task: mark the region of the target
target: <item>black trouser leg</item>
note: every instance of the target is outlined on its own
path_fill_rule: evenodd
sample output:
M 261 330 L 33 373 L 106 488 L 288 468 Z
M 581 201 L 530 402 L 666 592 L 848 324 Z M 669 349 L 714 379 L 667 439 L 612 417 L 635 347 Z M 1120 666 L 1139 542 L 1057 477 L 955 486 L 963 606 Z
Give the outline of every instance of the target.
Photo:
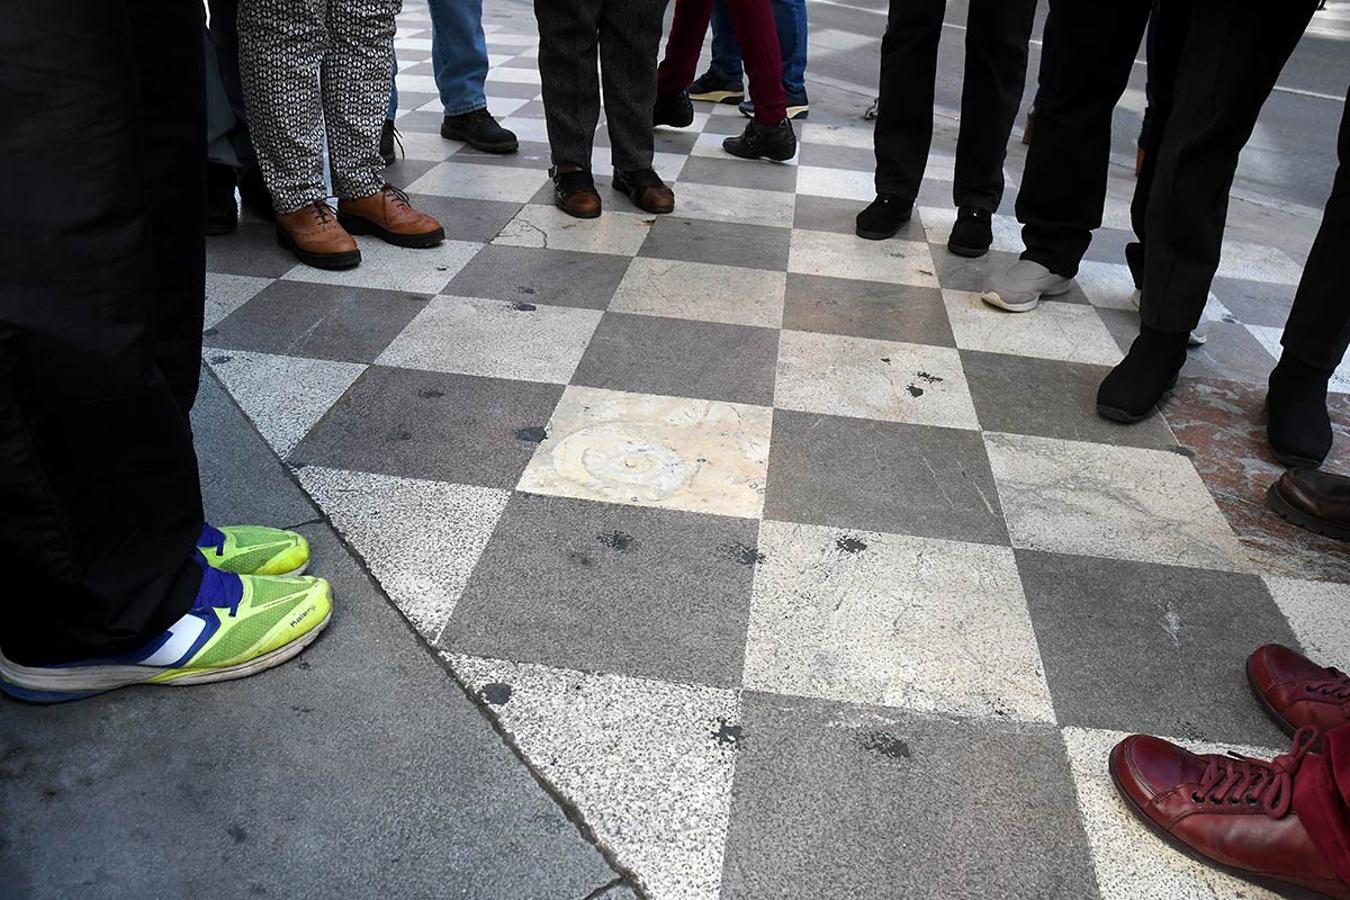
M 601 99 L 597 63 L 599 15 L 603 0 L 535 0 L 535 11 L 540 37 L 539 65 L 543 100 L 552 160 L 555 165 L 570 164 L 590 170 L 594 134 L 599 117 Z
M 874 130 L 874 148 L 877 162 L 875 183 L 878 194 L 893 194 L 911 202 L 916 198 L 924 172 L 931 142 L 937 55 L 946 0 L 891 0 L 886 31 L 882 41 L 881 54 L 878 113 Z
M 1229 194 L 1241 150 L 1249 138 L 1261 108 L 1313 13 L 1314 0 L 1291 0 L 1287 3 L 1269 4 L 1252 0 L 1197 0 L 1177 74 L 1173 105 L 1161 144 L 1148 200 L 1145 283 L 1141 301 L 1143 324 L 1162 332 L 1188 332 L 1199 323 L 1220 255 Z
M 615 169 L 625 172 L 652 167 L 654 140 L 652 118 L 656 96 L 657 66 L 665 0 L 605 0 L 599 16 L 599 52 L 606 119 Z
M 971 0 L 967 22 L 966 51 L 961 104 L 961 119 L 954 174 L 953 197 L 956 206 L 973 205 L 994 213 L 1001 202 L 1004 186 L 1003 167 L 1009 138 L 1024 88 L 1030 37 L 1037 0 Z
M 1144 160 L 1137 177 L 1131 207 L 1132 228 L 1141 243 L 1145 240 L 1148 201 L 1158 162 L 1158 154 L 1173 107 L 1177 75 L 1194 14 L 1194 0 L 1170 0 L 1156 6 L 1150 18 L 1149 33 L 1152 37 L 1148 65 L 1148 125 L 1140 134 L 1139 147 L 1144 153 Z
M 202 575 L 191 554 L 203 520 L 196 462 L 184 407 L 190 400 L 185 369 L 171 383 L 159 366 L 161 341 L 167 365 L 183 367 L 199 346 L 205 141 L 201 6 L 172 0 L 73 0 L 58 4 L 0 0 L 0 122 L 0 189 L 10 202 L 10 215 L 0 219 L 0 482 L 0 566 L 8 579 L 0 606 L 0 640 L 8 657 L 25 664 L 56 662 L 132 648 L 165 628 L 190 608 Z M 195 312 L 173 308 L 196 297 Z M 165 228 L 191 237 L 164 235 Z
M 1350 294 L 1346 291 L 1350 280 L 1350 91 L 1347 91 L 1347 108 L 1342 114 L 1338 143 L 1339 164 L 1320 228 L 1307 261 L 1282 340 L 1286 352 L 1305 364 L 1324 370 L 1335 369 L 1343 359 L 1350 339 Z
M 1075 275 L 1095 229 L 1100 226 L 1106 193 L 1113 111 L 1128 82 L 1149 13 L 1149 0 L 1050 0 L 1055 32 L 1054 52 L 1040 85 L 1034 132 L 1016 205 L 1017 218 L 1023 225 L 1024 258 L 1041 263 L 1055 273 L 1067 277 Z

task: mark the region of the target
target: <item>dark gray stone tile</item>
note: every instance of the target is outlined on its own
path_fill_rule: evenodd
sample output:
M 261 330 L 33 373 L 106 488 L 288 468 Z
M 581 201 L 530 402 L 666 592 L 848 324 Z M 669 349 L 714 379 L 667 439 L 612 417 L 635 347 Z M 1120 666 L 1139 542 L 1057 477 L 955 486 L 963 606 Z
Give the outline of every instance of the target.
M 511 118 L 525 118 L 544 119 L 546 116 L 545 106 L 541 100 L 533 100 L 511 113 Z M 489 101 L 489 108 L 491 105 L 491 101 Z
M 791 230 L 787 228 L 687 219 L 674 216 L 659 216 L 639 252 L 641 256 L 765 269 L 773 271 L 786 271 Z
M 537 444 L 521 432 L 546 426 L 563 386 L 375 366 L 367 369 L 289 456 L 292 462 L 509 489 L 514 486 Z
M 795 204 L 794 227 L 808 230 L 848 234 L 856 234 L 856 217 L 869 203 L 861 201 L 804 195 L 798 195 Z M 926 234 L 918 218 L 914 217 L 897 231 L 896 240 L 926 241 Z M 934 253 L 939 251 L 935 246 Z
M 1136 239 L 1132 231 L 1126 229 L 1102 228 L 1097 229 L 1093 232 L 1091 242 L 1084 258 L 1088 260 L 1117 264 L 1125 263 L 1124 247 Z
M 1231 741 L 1264 746 L 1280 746 L 1286 740 L 1251 698 L 1245 675 L 1245 659 L 1255 647 L 1270 641 L 1299 646 L 1260 578 L 1252 575 L 1018 550 L 1017 559 L 1058 722 L 1096 728 L 1146 732 L 1193 740 Z
M 207 237 L 206 242 L 206 271 L 218 273 L 267 277 L 279 277 L 292 269 L 298 263 L 294 256 L 277 245 L 275 227 L 270 223 L 250 223 L 244 222 L 233 234 Z
M 722 900 L 771 898 L 883 898 L 1027 897 L 1087 900 L 1098 896 L 1089 848 L 1079 819 L 1069 763 L 1055 728 L 921 716 L 896 710 L 746 692 L 742 700 L 742 726 L 723 872 Z
M 1096 392 L 1109 367 L 965 350 L 960 355 L 981 428 L 987 431 L 1006 432 L 1156 449 L 1173 449 L 1177 444 L 1160 415 L 1155 412 L 1139 424 L 1124 425 L 1107 420 L 1096 413 Z
M 487 245 L 449 283 L 443 293 L 459 296 L 521 301 L 582 308 L 603 309 L 607 307 L 628 267 L 630 259 L 614 255 L 544 249 Z
M 775 409 L 764 518 L 1003 545 L 1009 542 L 988 460 L 979 432 L 805 413 Z
M 734 116 L 720 115 L 711 115 L 701 133 L 708 134 L 716 134 L 725 136 L 738 135 L 742 133 L 750 119 L 739 114 Z M 701 111 L 702 103 L 695 106 L 696 111 Z
M 1276 361 L 1259 341 L 1242 325 L 1224 322 L 1211 322 L 1204 328 L 1209 340 L 1202 346 L 1190 349 L 1187 354 L 1187 361 L 1182 370 L 1182 376 L 1220 379 L 1253 384 L 1265 384 Z
M 396 187 L 403 188 L 412 184 L 438 164 L 434 161 L 426 160 L 408 159 L 398 155 L 394 162 L 386 166 L 384 170 L 384 177 L 386 181 Z
M 1297 288 L 1293 285 L 1275 284 L 1228 278 L 1214 278 L 1210 291 L 1231 311 L 1238 322 L 1249 325 L 1283 328 L 1287 320 Z
M 520 209 L 520 204 L 515 203 L 428 195 L 414 195 L 409 197 L 416 208 L 439 219 L 445 231 L 447 239 L 483 243 L 490 242 Z
M 457 652 L 572 668 L 731 687 L 740 681 L 758 527 L 750 520 L 516 493 L 510 501 L 441 639 L 441 647 Z
M 605 314 L 572 378 L 572 384 L 634 392 L 688 397 L 772 406 L 778 334 L 776 329 L 610 312 Z
M 539 96 L 541 92 L 540 86 L 536 84 L 495 81 L 485 83 L 485 93 L 487 97 L 489 110 L 492 108 L 492 97 L 520 99 L 532 99 Z
M 455 162 L 489 165 L 545 171 L 551 166 L 551 152 L 548 143 L 526 141 L 520 141 L 518 152 L 509 154 L 484 153 L 465 144 L 453 153 L 449 160 Z
M 940 291 L 936 289 L 790 273 L 787 277 L 783 325 L 787 329 L 841 334 L 869 338 L 954 347 L 954 340 Z
M 680 172 L 678 181 L 683 181 L 784 192 L 791 192 L 795 190 L 797 174 L 796 166 L 747 165 L 741 160 L 703 157 L 689 157 Z
M 873 149 L 829 145 L 805 142 L 799 145 L 799 154 L 797 158 L 799 165 L 867 172 L 874 172 L 876 167 L 876 157 Z
M 426 304 L 429 298 L 419 294 L 283 280 L 269 285 L 206 333 L 207 346 L 356 362 L 372 362 Z

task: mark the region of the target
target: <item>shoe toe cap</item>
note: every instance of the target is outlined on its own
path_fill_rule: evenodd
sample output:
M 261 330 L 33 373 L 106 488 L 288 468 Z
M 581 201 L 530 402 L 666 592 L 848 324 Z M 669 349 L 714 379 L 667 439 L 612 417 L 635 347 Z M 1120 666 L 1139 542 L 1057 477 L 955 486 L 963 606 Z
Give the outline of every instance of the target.
M 1154 798 L 1171 790 L 1184 781 L 1190 754 L 1183 749 L 1163 739 L 1147 735 L 1136 734 L 1125 738 L 1113 749 L 1110 760 L 1110 768 L 1118 787 L 1141 807 L 1152 802 Z

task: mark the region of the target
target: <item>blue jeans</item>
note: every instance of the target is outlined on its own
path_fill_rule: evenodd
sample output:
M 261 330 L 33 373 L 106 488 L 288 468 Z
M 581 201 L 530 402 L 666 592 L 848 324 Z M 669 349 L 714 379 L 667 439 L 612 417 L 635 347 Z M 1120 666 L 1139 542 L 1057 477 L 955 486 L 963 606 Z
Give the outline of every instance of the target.
M 487 104 L 484 87 L 488 64 L 485 36 L 482 26 L 482 0 L 429 0 L 429 9 L 432 22 L 432 67 L 445 115 L 454 116 L 485 108 Z M 387 118 L 393 118 L 398 106 L 398 95 L 396 85 L 391 94 Z M 392 61 L 393 71 L 397 73 L 397 58 Z
M 804 76 L 807 60 L 807 44 L 808 40 L 806 0 L 771 0 L 784 68 L 782 79 L 784 90 L 788 95 L 799 95 L 805 92 Z M 712 33 L 712 59 L 710 70 L 725 80 L 740 81 L 743 77 L 743 64 L 725 0 L 717 0 L 711 21 Z

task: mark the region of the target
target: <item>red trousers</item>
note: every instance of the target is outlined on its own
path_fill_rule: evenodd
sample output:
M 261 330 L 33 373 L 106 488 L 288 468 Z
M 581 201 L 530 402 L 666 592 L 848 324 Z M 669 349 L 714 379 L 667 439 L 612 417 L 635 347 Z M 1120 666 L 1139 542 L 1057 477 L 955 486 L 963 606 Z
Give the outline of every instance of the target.
M 1321 754 L 1305 757 L 1294 783 L 1294 808 L 1313 842 L 1339 876 L 1350 884 L 1350 726 L 1343 726 L 1325 734 Z
M 755 120 L 760 124 L 775 125 L 786 117 L 786 103 L 782 83 L 782 61 L 776 28 L 769 0 L 728 0 L 729 11 L 748 77 L 751 97 L 755 108 Z M 668 97 L 685 90 L 693 80 L 699 56 L 712 14 L 714 0 L 676 0 L 673 21 L 664 56 L 658 70 L 657 96 Z

